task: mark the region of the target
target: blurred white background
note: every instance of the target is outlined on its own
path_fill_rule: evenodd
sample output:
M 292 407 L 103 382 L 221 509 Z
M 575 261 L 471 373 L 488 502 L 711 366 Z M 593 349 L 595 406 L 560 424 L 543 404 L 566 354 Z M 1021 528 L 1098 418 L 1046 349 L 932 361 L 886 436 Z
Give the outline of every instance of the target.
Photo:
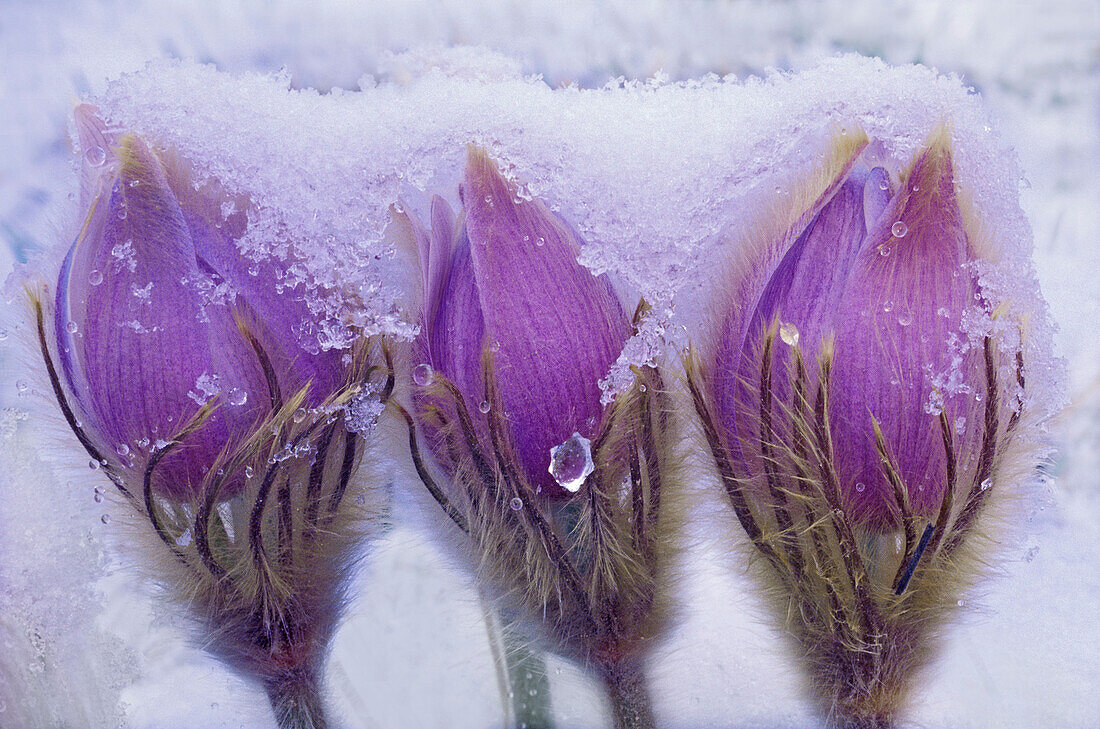
M 1002 135 L 1014 145 L 1026 176 L 1019 195 L 1034 228 L 1036 267 L 1060 331 L 1055 341 L 1069 365 L 1069 406 L 1060 422 L 1060 449 L 1044 506 L 972 610 L 951 632 L 945 657 L 928 674 L 913 713 L 914 725 L 965 727 L 1100 727 L 1100 302 L 1100 5 L 1094 0 L 1019 0 L 648 2 L 461 1 L 343 2 L 133 0 L 129 2 L 7 2 L 0 11 L 0 269 L 56 245 L 75 214 L 76 177 L 69 157 L 67 123 L 74 102 L 151 58 L 194 58 L 233 72 L 287 70 L 297 87 L 357 89 L 360 77 L 384 71 L 387 54 L 422 45 L 476 44 L 511 54 L 550 84 L 600 85 L 611 77 L 646 78 L 662 70 L 676 80 L 711 72 L 749 76 L 774 68 L 796 70 L 840 50 L 878 56 L 891 63 L 923 63 L 960 76 L 982 94 Z M 263 696 L 189 645 L 177 621 L 136 589 L 131 573 L 101 551 L 103 526 L 86 476 L 37 459 L 48 443 L 23 419 L 18 387 L 25 365 L 0 348 L 0 432 L 6 467 L 0 477 L 0 727 L 246 727 L 272 726 Z M 502 721 L 500 698 L 477 595 L 415 527 L 396 528 L 370 560 L 356 611 L 337 638 L 330 675 L 333 700 L 353 727 L 494 727 Z M 809 726 L 813 717 L 798 697 L 797 680 L 745 579 L 717 555 L 702 549 L 700 573 L 719 576 L 688 581 L 692 618 L 655 657 L 652 678 L 658 715 L 668 726 Z M 589 726 L 606 711 L 584 675 L 564 664 L 552 664 L 553 701 L 562 726 Z M 33 486 L 46 478 L 73 486 L 71 504 Z

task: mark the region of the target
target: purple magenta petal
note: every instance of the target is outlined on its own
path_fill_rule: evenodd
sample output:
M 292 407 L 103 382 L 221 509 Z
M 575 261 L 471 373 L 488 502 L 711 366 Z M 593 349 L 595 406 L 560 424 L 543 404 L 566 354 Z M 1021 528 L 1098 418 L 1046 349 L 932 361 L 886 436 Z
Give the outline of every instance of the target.
M 631 333 L 629 321 L 606 277 L 597 277 L 577 262 L 581 240 L 539 201 L 518 202 L 515 187 L 504 179 L 484 151 L 470 151 L 462 194 L 473 267 L 489 345 L 493 353 L 504 410 L 512 425 L 517 452 L 533 484 L 549 495 L 568 495 L 547 473 L 550 448 L 568 439 L 574 431 L 592 438 L 602 414 L 598 381 L 606 375 Z
M 915 513 L 929 515 L 937 508 L 944 489 L 945 456 L 937 416 L 925 410 L 933 398 L 932 377 L 954 370 L 963 373 L 971 386 L 979 386 L 982 368 L 978 354 L 973 349 L 953 364 L 950 342 L 953 337 L 964 342 L 960 320 L 964 308 L 972 303 L 976 284 L 963 266 L 969 260 L 968 242 L 955 193 L 951 154 L 946 140 L 937 140 L 921 154 L 896 200 L 896 214 L 880 218 L 855 264 L 843 306 L 838 310 L 832 419 L 837 458 L 846 477 L 850 505 L 857 520 L 884 525 L 892 522 L 893 496 L 881 474 L 869 417 L 877 418 L 909 492 Z M 973 392 L 941 393 L 951 427 L 962 417 L 965 432 L 974 433 L 979 420 Z M 956 442 L 964 445 L 966 439 L 957 435 Z
M 134 446 L 174 435 L 198 409 L 200 401 L 220 390 L 223 394 L 236 389 L 253 389 L 259 377 L 255 365 L 243 368 L 227 363 L 242 359 L 239 334 L 205 315 L 194 287 L 200 273 L 190 235 L 181 210 L 166 181 L 162 165 L 143 142 L 127 136 L 117 151 L 120 167 L 114 183 L 98 200 L 104 211 L 92 210 L 94 224 L 74 247 L 59 293 L 78 331 L 70 341 L 83 366 L 83 380 L 69 381 L 73 389 L 86 388 L 84 400 L 94 416 L 96 431 L 107 447 Z M 176 452 L 163 460 L 164 488 L 179 494 L 187 493 L 200 479 L 233 434 L 243 433 L 255 418 L 254 408 L 228 406 L 224 406 Z
M 468 407 L 476 406 L 485 398 L 481 370 L 481 361 L 485 340 L 485 328 L 465 226 L 461 222 L 456 232 L 453 256 L 443 277 L 436 316 L 430 329 L 424 333 L 431 365 L 454 383 L 465 396 Z

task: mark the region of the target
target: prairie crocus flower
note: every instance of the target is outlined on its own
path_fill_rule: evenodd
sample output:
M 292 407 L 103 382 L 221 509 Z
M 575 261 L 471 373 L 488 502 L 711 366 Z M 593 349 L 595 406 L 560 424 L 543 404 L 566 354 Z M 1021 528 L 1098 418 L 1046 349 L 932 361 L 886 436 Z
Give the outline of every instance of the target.
M 170 584 L 208 632 L 207 649 L 264 684 L 282 727 L 324 726 L 316 680 L 339 610 L 339 594 L 359 529 L 357 510 L 343 503 L 349 479 L 360 455 L 360 429 L 367 430 L 393 387 L 386 367 L 366 366 L 378 347 L 369 342 L 353 353 L 303 349 L 298 337 L 309 312 L 291 292 L 277 293 L 273 265 L 243 260 L 234 241 L 243 231 L 246 200 L 193 185 L 182 163 L 132 134 L 109 134 L 88 106 L 77 109 L 77 124 L 84 153 L 87 219 L 61 266 L 54 304 L 52 341 L 42 294 L 32 291 L 40 347 L 60 410 L 96 469 L 103 472 L 132 507 L 148 520 Z
M 898 178 L 865 161 L 866 136 L 854 133 L 838 143 L 831 164 L 787 224 L 750 247 L 746 266 L 719 321 L 717 345 L 708 357 L 688 360 L 689 384 L 735 514 L 785 596 L 783 611 L 807 658 L 812 687 L 839 727 L 889 727 L 903 706 L 914 671 L 930 657 L 934 635 L 974 573 L 966 551 L 991 497 L 991 488 L 1019 473 L 1015 430 L 1020 421 L 1024 381 L 1019 329 L 980 288 L 974 266 L 986 244 L 965 211 L 956 188 L 949 133 L 941 127 Z
M 599 666 L 613 691 L 620 721 L 630 726 L 650 721 L 640 699 L 637 667 L 642 640 L 653 630 L 661 455 L 658 451 L 663 389 L 655 367 L 637 368 L 634 388 L 619 395 L 614 405 L 603 408 L 598 383 L 617 358 L 633 329 L 606 277 L 594 275 L 576 261 L 582 243 L 576 231 L 537 200 L 524 201 L 483 151 L 471 148 L 461 191 L 463 217 L 457 221 L 441 198 L 433 201 L 431 232 L 415 226 L 423 274 L 424 307 L 414 379 L 416 414 L 436 459 L 453 479 L 453 489 L 440 489 L 421 460 L 410 414 L 410 445 L 422 479 L 454 521 L 473 540 L 493 574 L 549 632 L 558 649 Z

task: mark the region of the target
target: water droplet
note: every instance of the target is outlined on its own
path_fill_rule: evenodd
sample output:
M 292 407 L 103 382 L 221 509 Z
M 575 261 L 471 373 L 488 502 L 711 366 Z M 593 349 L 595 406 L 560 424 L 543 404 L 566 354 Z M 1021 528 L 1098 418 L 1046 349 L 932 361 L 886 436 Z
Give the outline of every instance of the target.
M 799 344 L 800 333 L 796 325 L 790 322 L 783 322 L 779 328 L 780 339 L 788 345 L 793 347 Z
M 926 490 L 926 484 L 922 483 L 918 486 L 918 490 L 922 492 Z
M 484 400 L 479 403 L 478 409 L 481 413 L 485 414 L 489 413 L 491 407 L 488 401 Z
M 104 149 L 98 146 L 90 146 L 85 152 L 85 158 L 88 164 L 94 167 L 101 167 L 106 161 L 107 154 Z
M 99 461 L 95 459 L 91 459 L 88 464 L 89 468 L 92 470 L 97 470 L 101 467 Z
M 904 312 L 898 316 L 898 324 L 904 327 L 910 326 L 914 320 L 914 315 L 910 312 Z
M 982 491 L 986 491 L 993 486 L 993 482 L 991 478 L 987 478 L 981 482 L 980 487 Z
M 638 390 L 639 388 L 639 392 L 644 393 L 647 391 L 647 386 L 643 384 L 640 384 Z
M 957 605 L 960 607 L 962 607 L 965 605 L 965 601 L 960 599 L 960 600 L 957 601 Z
M 294 423 L 301 423 L 306 419 L 307 415 L 307 411 L 303 408 L 299 408 L 292 414 L 292 419 Z
M 76 333 L 78 330 L 78 326 L 76 322 L 70 320 L 66 325 L 66 330 L 70 333 Z
M 248 397 L 248 392 L 240 388 L 232 388 L 228 394 L 228 399 L 231 405 L 240 406 L 246 404 Z
M 522 500 L 518 497 L 514 497 L 510 500 L 509 505 L 511 509 L 517 511 L 523 508 L 523 504 Z
M 434 371 L 430 364 L 423 363 L 416 366 L 413 370 L 412 377 L 415 384 L 422 387 L 427 387 L 432 383 L 434 376 Z
M 491 342 L 489 347 L 490 351 L 494 352 L 494 353 L 499 351 L 501 346 L 500 342 L 496 340 Z
M 901 535 L 899 533 L 895 538 L 895 550 L 900 552 L 904 545 L 904 542 Z
M 117 213 L 118 220 L 125 220 L 127 217 L 127 212 L 124 208 L 120 208 Z
M 586 479 L 594 470 L 594 465 L 591 453 L 591 441 L 575 431 L 572 436 L 561 444 L 550 449 L 550 462 L 548 471 L 563 488 L 570 492 L 575 493 L 580 489 Z
M 150 443 L 150 439 L 147 437 L 143 437 L 136 441 L 137 445 L 142 448 L 147 448 Z
M 894 307 L 894 302 L 891 300 L 886 300 L 883 305 L 883 310 L 888 313 L 892 311 Z
M 536 245 L 540 247 L 544 245 L 545 243 L 545 238 L 540 236 L 541 237 L 538 237 L 536 241 Z
M 888 183 L 885 179 L 881 179 L 879 183 L 879 189 L 882 190 L 887 190 L 888 188 Z
M 94 269 L 88 273 L 88 280 L 91 285 L 96 286 L 100 285 L 103 281 L 103 274 L 99 271 Z
M 904 222 L 899 220 L 894 223 L 891 227 L 891 234 L 896 238 L 904 238 L 908 231 L 908 227 Z
M 975 400 L 976 402 L 980 402 L 983 400 L 983 396 L 980 392 L 975 394 Z
M 857 482 L 855 486 L 855 490 L 859 493 L 863 493 L 866 489 L 866 485 L 862 482 Z
M 28 388 L 28 383 L 24 380 L 17 380 L 15 384 L 16 388 L 19 392 L 25 392 Z
M 99 503 L 103 501 L 104 494 L 102 490 L 97 486 L 93 491 L 93 498 L 94 502 Z
M 880 256 L 885 257 L 889 256 L 891 251 L 890 247 L 886 245 L 881 245 L 883 246 L 879 246 L 878 251 Z
M 128 455 L 130 451 L 129 446 L 125 443 L 121 443 L 116 446 L 115 450 L 117 454 L 124 457 Z
M 110 522 L 111 518 L 109 514 L 103 514 L 100 519 L 103 524 L 107 524 Z
M 9 335 L 6 329 L 0 329 L 0 341 L 6 340 Z

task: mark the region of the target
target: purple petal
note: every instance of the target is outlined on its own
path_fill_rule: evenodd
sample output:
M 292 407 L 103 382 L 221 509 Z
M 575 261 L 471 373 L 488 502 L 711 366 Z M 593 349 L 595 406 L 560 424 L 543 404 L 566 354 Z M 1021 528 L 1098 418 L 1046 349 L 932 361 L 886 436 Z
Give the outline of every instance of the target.
M 539 201 L 518 202 L 515 187 L 505 180 L 483 151 L 470 151 L 462 194 L 472 260 L 486 333 L 494 358 L 504 409 L 512 425 L 517 452 L 532 482 L 546 494 L 567 495 L 547 473 L 550 448 L 564 442 L 575 431 L 592 438 L 602 413 L 598 381 L 604 377 L 630 335 L 630 323 L 607 279 L 595 276 L 576 261 L 582 244 L 576 235 Z
M 425 333 L 430 364 L 454 383 L 464 395 L 468 406 L 476 406 L 485 398 L 481 370 L 481 358 L 485 344 L 485 327 L 465 225 L 460 224 L 456 234 L 453 256 L 442 284 L 434 324 Z
M 83 375 L 69 380 L 90 412 L 95 432 L 109 448 L 171 438 L 198 409 L 200 401 L 215 392 L 255 391 L 263 380 L 229 316 L 210 316 L 201 306 L 195 285 L 201 276 L 189 231 L 175 196 L 169 189 L 161 163 L 140 140 L 127 136 L 116 151 L 120 162 L 114 183 L 103 191 L 89 217 L 90 224 L 69 253 L 59 286 L 59 312 L 67 311 L 78 330 L 68 341 L 73 359 L 79 359 Z M 256 418 L 256 405 L 233 406 L 224 402 L 213 417 L 162 463 L 165 488 L 181 495 L 197 484 L 210 464 L 227 443 L 243 434 Z
M 868 234 L 868 240 L 855 263 L 844 304 L 838 311 L 832 421 L 837 457 L 848 482 L 849 503 L 857 520 L 884 525 L 892 522 L 892 493 L 881 475 L 869 417 L 877 418 L 909 492 L 915 513 L 934 514 L 944 490 L 945 457 L 937 416 L 926 411 L 933 398 L 933 377 L 953 371 L 961 372 L 972 387 L 980 386 L 983 369 L 976 351 L 965 352 L 960 362 L 953 362 L 952 339 L 965 342 L 960 321 L 964 308 L 973 303 L 976 284 L 963 266 L 969 259 L 968 242 L 955 193 L 950 149 L 946 139 L 937 139 L 919 157 L 896 201 L 896 215 L 885 215 Z M 973 392 L 941 392 L 950 424 L 963 417 L 968 433 L 974 434 L 980 418 Z M 956 436 L 956 447 L 967 448 L 967 438 Z

